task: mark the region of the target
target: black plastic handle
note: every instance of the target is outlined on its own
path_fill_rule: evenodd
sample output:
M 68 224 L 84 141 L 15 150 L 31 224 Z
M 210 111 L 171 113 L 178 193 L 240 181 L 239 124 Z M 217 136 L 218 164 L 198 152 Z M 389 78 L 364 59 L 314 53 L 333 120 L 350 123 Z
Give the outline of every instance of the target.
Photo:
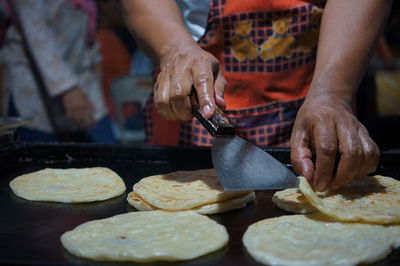
M 199 107 L 196 91 L 193 89 L 190 97 L 192 106 L 192 111 L 195 116 L 207 130 L 213 137 L 227 135 L 235 135 L 235 128 L 228 119 L 225 115 L 222 110 L 217 107 L 216 111 L 214 115 L 211 119 L 206 119 L 201 113 Z

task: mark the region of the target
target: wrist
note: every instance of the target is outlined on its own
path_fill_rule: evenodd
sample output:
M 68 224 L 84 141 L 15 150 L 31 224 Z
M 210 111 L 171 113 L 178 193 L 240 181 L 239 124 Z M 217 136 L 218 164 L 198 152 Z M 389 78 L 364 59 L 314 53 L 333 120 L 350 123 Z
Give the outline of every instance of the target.
M 351 105 L 355 96 L 357 92 L 357 86 L 343 82 L 338 81 L 338 79 L 330 78 L 326 78 L 322 79 L 313 79 L 308 93 L 307 98 L 316 97 L 329 97 L 340 101 L 346 104 Z
M 175 42 L 173 41 L 169 42 L 171 43 L 166 44 L 160 49 L 159 56 L 158 55 L 160 66 L 162 67 L 168 63 L 171 59 L 173 57 L 177 54 L 184 54 L 188 53 L 191 49 L 196 49 L 200 48 L 198 44 L 194 40 L 190 35 L 190 38 L 186 38 L 186 39 L 182 41 L 182 39 Z

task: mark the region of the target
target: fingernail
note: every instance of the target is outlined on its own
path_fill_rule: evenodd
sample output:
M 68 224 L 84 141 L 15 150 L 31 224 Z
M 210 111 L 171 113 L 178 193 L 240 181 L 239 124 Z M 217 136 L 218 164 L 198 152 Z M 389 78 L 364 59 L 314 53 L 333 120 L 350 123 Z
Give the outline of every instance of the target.
M 208 105 L 203 106 L 203 109 L 202 110 L 203 116 L 207 116 L 211 115 L 211 111 L 212 113 L 210 105 L 206 104 Z

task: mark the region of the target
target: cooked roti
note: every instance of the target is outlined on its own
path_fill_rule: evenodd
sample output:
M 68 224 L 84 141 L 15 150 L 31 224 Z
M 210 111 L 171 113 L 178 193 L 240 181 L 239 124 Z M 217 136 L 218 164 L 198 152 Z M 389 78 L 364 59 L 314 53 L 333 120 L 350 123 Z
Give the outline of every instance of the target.
M 272 200 L 279 208 L 283 210 L 288 212 L 304 214 L 308 213 L 312 213 L 318 211 L 315 207 L 312 206 L 304 195 L 296 188 L 290 188 L 284 190 L 278 191 L 273 195 Z
M 52 169 L 48 168 L 31 173 L 22 175 L 17 177 L 10 182 L 10 186 L 15 195 L 27 200 L 38 201 L 45 201 L 73 203 L 99 201 L 109 199 L 121 195 L 126 189 L 124 182 L 115 172 L 107 168 L 97 167 L 93 168 L 84 168 L 78 169 L 74 168 L 64 169 Z
M 291 215 L 263 220 L 249 226 L 243 237 L 243 243 L 250 255 L 257 261 L 264 264 L 273 265 L 356 265 L 362 263 L 371 263 L 380 260 L 389 254 L 391 250 L 399 246 L 400 242 L 400 225 L 387 226 L 371 224 L 345 223 L 335 221 L 331 218 L 321 213 L 315 213 L 307 215 Z
M 224 191 L 220 182 L 218 181 L 216 173 L 214 169 L 202 169 L 204 170 L 188 171 L 181 171 L 147 177 L 141 180 L 133 186 L 133 190 L 138 196 L 151 205 L 157 208 L 167 210 L 186 210 L 207 204 L 224 201 L 236 197 L 244 195 L 249 193 L 249 191 Z
M 192 210 L 197 212 L 201 214 L 213 214 L 226 212 L 237 209 L 242 208 L 248 203 L 255 200 L 255 192 L 250 192 L 242 196 L 237 196 L 239 197 L 229 199 L 224 201 L 210 204 L 208 204 L 193 208 Z M 136 193 L 132 191 L 128 194 L 127 199 L 128 203 L 140 211 L 144 211 L 157 210 L 159 209 L 149 204 L 139 197 Z
M 64 233 L 61 237 L 62 244 L 68 251 L 77 256 L 98 261 L 123 261 L 146 262 L 160 260 L 170 261 L 187 260 L 195 258 L 219 249 L 226 245 L 228 241 L 228 234 L 225 227 L 208 218 L 193 211 L 174 212 L 154 211 L 132 212 L 105 219 L 92 221 L 80 225 L 71 231 Z
M 315 193 L 304 177 L 300 177 L 300 182 L 299 187 L 303 194 L 305 195 L 312 205 L 322 212 L 340 221 L 357 221 L 369 223 L 386 224 L 400 222 L 400 182 L 392 178 L 376 175 L 355 180 L 349 185 L 336 192 L 331 192 L 324 195 Z

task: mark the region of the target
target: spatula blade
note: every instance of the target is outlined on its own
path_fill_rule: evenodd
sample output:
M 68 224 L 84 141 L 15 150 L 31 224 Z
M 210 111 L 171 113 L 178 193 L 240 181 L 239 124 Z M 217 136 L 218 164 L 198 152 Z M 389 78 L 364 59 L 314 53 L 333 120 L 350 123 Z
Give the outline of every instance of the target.
M 237 136 L 218 136 L 215 140 L 212 150 L 212 159 L 215 170 L 216 169 L 217 175 L 225 190 L 262 190 L 283 189 L 297 186 L 297 176 L 291 172 L 288 168 L 266 152 L 255 145 Z

